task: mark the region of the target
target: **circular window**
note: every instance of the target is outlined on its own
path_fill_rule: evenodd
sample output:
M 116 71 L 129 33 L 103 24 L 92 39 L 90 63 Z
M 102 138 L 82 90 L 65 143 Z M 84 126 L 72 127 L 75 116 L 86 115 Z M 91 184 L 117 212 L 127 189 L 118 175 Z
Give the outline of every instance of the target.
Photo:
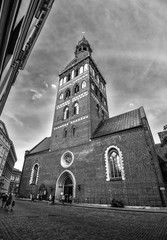
M 68 151 L 64 153 L 61 158 L 61 163 L 62 167 L 67 168 L 72 165 L 72 164 L 74 160 L 74 156 L 72 152 Z

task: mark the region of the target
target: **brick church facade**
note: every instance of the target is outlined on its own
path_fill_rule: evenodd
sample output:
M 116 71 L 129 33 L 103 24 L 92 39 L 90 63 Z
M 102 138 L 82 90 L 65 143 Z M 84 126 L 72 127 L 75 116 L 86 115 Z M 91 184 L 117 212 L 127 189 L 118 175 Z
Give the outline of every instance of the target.
M 106 92 L 106 83 L 97 66 L 92 57 L 92 50 L 88 41 L 84 37 L 78 43 L 75 50 L 75 57 L 65 68 L 59 75 L 60 78 L 59 83 L 54 117 L 51 137 L 46 138 L 29 151 L 26 151 L 19 192 L 21 197 L 29 197 L 29 194 L 40 195 L 42 199 L 48 199 L 49 195 L 55 196 L 55 201 L 59 201 L 62 193 L 67 196 L 72 195 L 74 202 L 78 202 L 109 204 L 113 198 L 123 201 L 125 205 L 154 206 L 159 206 L 166 205 L 166 198 L 164 192 L 164 184 L 156 153 L 152 134 L 143 107 L 127 112 L 115 117 L 109 118 L 108 107 Z

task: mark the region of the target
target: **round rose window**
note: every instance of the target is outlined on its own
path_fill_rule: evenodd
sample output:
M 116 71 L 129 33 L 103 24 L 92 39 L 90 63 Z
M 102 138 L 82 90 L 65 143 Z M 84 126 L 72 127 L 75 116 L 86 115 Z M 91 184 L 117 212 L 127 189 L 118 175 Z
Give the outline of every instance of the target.
M 62 167 L 67 168 L 67 167 L 71 166 L 72 162 L 73 164 L 74 157 L 73 153 L 69 151 L 68 151 L 64 153 L 61 158 L 61 163 Z

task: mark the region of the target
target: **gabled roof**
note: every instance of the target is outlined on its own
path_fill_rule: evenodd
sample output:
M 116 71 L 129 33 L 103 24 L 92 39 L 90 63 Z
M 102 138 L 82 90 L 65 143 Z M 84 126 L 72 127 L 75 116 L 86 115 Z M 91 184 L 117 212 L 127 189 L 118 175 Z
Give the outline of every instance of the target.
M 40 152 L 48 151 L 49 150 L 50 142 L 50 137 L 47 137 L 45 138 L 33 148 L 28 152 L 28 154 L 32 154 Z
M 136 109 L 129 112 L 124 113 L 120 115 L 112 117 L 101 122 L 95 131 L 92 137 L 93 138 L 95 138 L 118 132 L 129 129 L 141 126 L 142 124 L 141 117 L 142 119 L 142 114 L 144 113 L 144 111 L 143 107 Z M 145 116 L 145 114 L 143 115 L 144 116 Z

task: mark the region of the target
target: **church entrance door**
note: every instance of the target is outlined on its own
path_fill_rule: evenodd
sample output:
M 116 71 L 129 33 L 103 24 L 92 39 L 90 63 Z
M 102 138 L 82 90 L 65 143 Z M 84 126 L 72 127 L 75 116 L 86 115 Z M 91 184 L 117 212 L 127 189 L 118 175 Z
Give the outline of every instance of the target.
M 73 194 L 73 184 L 71 178 L 67 178 L 64 185 L 64 192 L 65 198 L 65 202 L 68 202 L 69 200 L 69 198 L 70 194 L 72 198 Z
M 62 172 L 58 178 L 56 184 L 55 199 L 59 201 L 62 197 L 62 195 L 65 195 L 65 201 L 68 202 L 69 202 L 69 197 L 74 200 L 76 196 L 76 181 L 74 176 L 72 172 L 68 170 L 66 170 Z

